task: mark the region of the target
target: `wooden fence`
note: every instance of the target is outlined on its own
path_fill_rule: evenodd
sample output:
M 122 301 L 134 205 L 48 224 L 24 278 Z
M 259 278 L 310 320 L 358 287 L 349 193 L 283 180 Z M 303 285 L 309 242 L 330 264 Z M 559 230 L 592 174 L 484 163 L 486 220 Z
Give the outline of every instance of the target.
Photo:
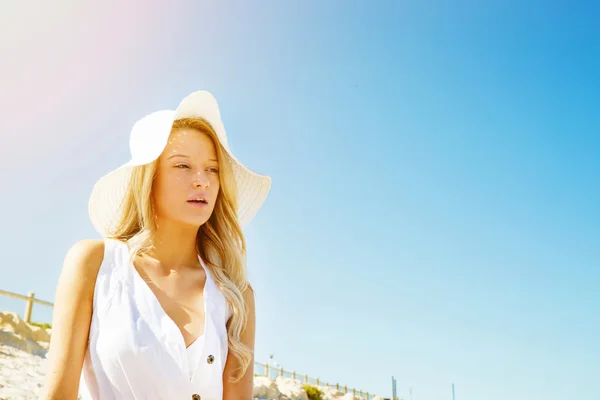
M 286 371 L 282 368 L 274 368 L 266 364 L 255 362 L 255 374 L 259 376 L 265 376 L 272 379 L 278 376 L 287 377 L 297 381 L 316 386 L 334 388 L 341 394 L 352 393 L 355 398 L 361 398 L 367 400 L 371 400 L 375 395 L 371 393 L 344 385 L 343 386 L 338 383 L 333 384 L 327 382 L 323 382 L 318 378 L 312 378 L 305 374 L 300 374 L 292 370 L 291 372 Z M 0 295 L 2 295 L 26 301 L 24 316 L 24 320 L 30 324 L 33 307 L 35 303 L 47 306 L 53 307 L 53 303 L 35 298 L 35 292 L 29 292 L 27 296 L 2 290 L 0 290 Z
M 6 296 L 19 299 L 26 301 L 24 316 L 25 322 L 30 323 L 31 321 L 31 316 L 33 309 L 34 302 L 43 305 L 52 307 L 53 303 L 38 299 L 35 298 L 35 292 L 29 292 L 27 296 L 14 293 L 2 290 L 0 290 L 0 295 Z
M 307 384 L 320 387 L 328 387 L 333 388 L 340 394 L 352 393 L 353 397 L 367 400 L 371 400 L 376 394 L 361 390 L 336 383 L 330 383 L 321 381 L 319 378 L 312 378 L 305 374 L 300 374 L 294 371 L 286 371 L 281 367 L 275 368 L 268 365 L 255 362 L 255 374 L 261 376 L 265 376 L 272 379 L 279 376 L 286 377 Z

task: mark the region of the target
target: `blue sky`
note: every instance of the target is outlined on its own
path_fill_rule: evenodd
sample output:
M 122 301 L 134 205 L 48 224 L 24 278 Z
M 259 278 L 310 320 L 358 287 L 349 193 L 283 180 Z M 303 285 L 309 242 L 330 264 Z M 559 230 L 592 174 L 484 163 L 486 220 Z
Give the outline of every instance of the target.
M 95 180 L 128 159 L 128 133 L 136 119 L 157 109 L 172 108 L 191 90 L 209 89 L 219 101 L 232 150 L 248 167 L 273 177 L 272 192 L 247 231 L 250 277 L 257 294 L 256 361 L 265 362 L 271 352 L 285 369 L 390 396 L 392 375 L 397 378 L 400 397 L 422 400 L 450 399 L 452 382 L 459 400 L 598 398 L 600 394 L 600 344 L 600 294 L 600 73 L 600 9 L 590 2 L 443 1 L 399 2 L 259 2 L 183 2 L 176 7 L 129 5 L 117 16 L 111 4 L 75 9 L 59 2 L 54 15 L 18 35 L 19 24 L 9 25 L 1 43 L 12 56 L 0 69 L 2 109 L 0 177 L 3 181 L 1 247 L 3 262 L 1 289 L 24 293 L 31 290 L 51 302 L 64 254 L 77 239 L 98 237 L 87 217 L 87 201 Z M 12 4 L 13 17 L 42 17 L 44 12 Z M 23 303 L 0 297 L 0 309 L 23 312 Z M 36 306 L 34 320 L 49 321 L 50 311 Z

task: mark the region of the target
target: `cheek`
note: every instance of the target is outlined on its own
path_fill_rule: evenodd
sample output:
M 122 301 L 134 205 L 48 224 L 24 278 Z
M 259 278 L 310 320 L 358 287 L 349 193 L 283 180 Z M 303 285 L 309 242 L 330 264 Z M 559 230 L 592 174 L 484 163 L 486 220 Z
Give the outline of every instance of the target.
M 217 198 L 219 193 L 220 189 L 219 181 L 218 180 L 212 184 L 210 189 L 212 194 L 213 198 Z
M 186 183 L 183 177 L 175 175 L 172 176 L 158 177 L 153 188 L 155 205 L 158 211 L 164 211 L 185 200 L 188 194 L 186 190 Z

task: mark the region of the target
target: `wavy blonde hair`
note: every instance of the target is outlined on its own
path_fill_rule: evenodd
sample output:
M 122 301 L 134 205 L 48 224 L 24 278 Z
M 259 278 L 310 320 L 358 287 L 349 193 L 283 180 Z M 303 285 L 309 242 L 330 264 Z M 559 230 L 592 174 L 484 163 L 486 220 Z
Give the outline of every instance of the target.
M 197 236 L 197 246 L 199 254 L 206 262 L 218 287 L 220 288 L 232 310 L 232 316 L 227 323 L 228 343 L 229 349 L 238 361 L 240 373 L 229 381 L 237 383 L 245 373 L 251 361 L 251 349 L 241 342 L 240 336 L 247 322 L 248 314 L 244 298 L 242 294 L 249 286 L 246 269 L 246 246 L 245 239 L 237 218 L 237 209 L 238 203 L 237 188 L 229 156 L 221 145 L 214 130 L 206 120 L 197 118 L 184 118 L 176 120 L 173 124 L 172 131 L 181 128 L 190 128 L 209 136 L 214 143 L 219 163 L 220 188 L 214 210 L 207 222 L 199 228 Z M 148 164 L 134 167 L 129 184 L 121 208 L 121 218 L 111 237 L 128 244 L 132 258 L 140 254 L 146 253 L 152 247 L 151 238 L 156 230 L 155 213 L 152 190 L 157 168 L 158 159 Z

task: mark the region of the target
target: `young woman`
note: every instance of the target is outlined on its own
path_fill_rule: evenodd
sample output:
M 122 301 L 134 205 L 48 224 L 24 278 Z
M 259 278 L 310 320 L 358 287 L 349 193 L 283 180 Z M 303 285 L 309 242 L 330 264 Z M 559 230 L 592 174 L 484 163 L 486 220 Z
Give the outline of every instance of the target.
M 258 211 L 270 190 L 271 178 L 254 173 L 241 164 L 230 151 L 217 103 L 211 93 L 200 91 L 188 95 L 174 111 L 159 111 L 145 116 L 134 125 L 130 138 L 131 160 L 96 182 L 89 204 L 90 219 L 104 239 L 79 241 L 67 253 L 56 292 L 47 376 L 41 395 L 42 399 L 78 399 L 78 394 L 90 399 L 139 399 L 252 400 L 255 327 L 254 295 L 246 275 L 246 246 L 242 229 Z

